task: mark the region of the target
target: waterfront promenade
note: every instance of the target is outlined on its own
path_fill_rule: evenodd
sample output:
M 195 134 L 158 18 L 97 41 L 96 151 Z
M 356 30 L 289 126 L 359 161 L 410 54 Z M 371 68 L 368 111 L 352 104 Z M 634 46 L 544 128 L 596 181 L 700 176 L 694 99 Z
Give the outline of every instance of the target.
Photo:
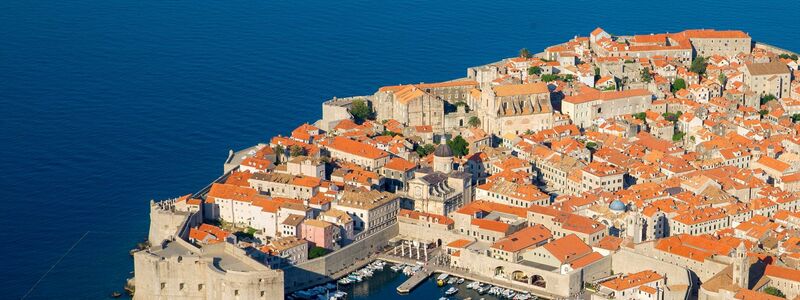
M 447 263 L 446 257 L 440 253 L 441 248 L 436 248 L 430 252 L 430 259 L 423 265 L 423 269 L 415 275 L 408 278 L 405 282 L 398 286 L 397 291 L 401 293 L 408 293 L 432 275 L 436 273 L 445 273 L 472 281 L 476 281 L 518 291 L 526 291 L 542 299 L 562 299 L 556 295 L 544 291 L 531 289 L 526 287 L 521 283 L 516 283 L 509 279 L 483 276 L 472 273 L 468 270 L 450 267 Z M 419 261 L 405 257 L 394 255 L 389 251 L 376 256 L 375 258 L 394 263 L 413 265 L 417 264 Z

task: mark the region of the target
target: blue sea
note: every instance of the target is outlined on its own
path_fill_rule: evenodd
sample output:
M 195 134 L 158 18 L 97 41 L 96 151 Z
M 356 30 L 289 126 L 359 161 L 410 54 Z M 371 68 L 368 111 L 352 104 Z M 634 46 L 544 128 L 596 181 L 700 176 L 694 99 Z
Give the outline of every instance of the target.
M 383 85 L 446 80 L 466 76 L 465 68 L 516 55 L 523 46 L 536 51 L 601 26 L 613 34 L 673 32 L 688 28 L 742 29 L 757 40 L 800 51 L 800 26 L 797 20 L 799 1 L 603 1 L 383 1 L 101 0 L 4 0 L 0 2 L 0 198 L 4 207 L 0 223 L 0 299 L 43 298 L 103 299 L 121 288 L 133 269 L 128 250 L 146 237 L 148 228 L 148 201 L 192 193 L 220 175 L 228 149 L 239 149 L 288 132 L 302 122 L 313 122 L 321 116 L 320 103 L 331 97 L 370 94 Z M 381 299 L 409 299 L 392 293 L 382 293 Z

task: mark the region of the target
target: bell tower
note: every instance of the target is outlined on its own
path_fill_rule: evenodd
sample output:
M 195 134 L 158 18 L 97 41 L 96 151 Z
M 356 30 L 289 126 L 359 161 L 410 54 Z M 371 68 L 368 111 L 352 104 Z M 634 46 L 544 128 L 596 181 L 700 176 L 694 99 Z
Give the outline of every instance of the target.
M 733 255 L 733 275 L 732 273 L 733 284 L 737 286 L 745 289 L 749 289 L 749 270 L 750 268 L 749 259 L 747 256 L 747 250 L 743 242 L 741 242 L 738 247 L 734 250 Z

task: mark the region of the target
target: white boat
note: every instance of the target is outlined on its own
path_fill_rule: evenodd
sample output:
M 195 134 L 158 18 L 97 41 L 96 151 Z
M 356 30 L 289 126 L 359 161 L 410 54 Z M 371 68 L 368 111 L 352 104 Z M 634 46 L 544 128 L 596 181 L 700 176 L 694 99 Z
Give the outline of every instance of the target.
M 458 289 L 454 287 L 450 287 L 449 289 L 445 291 L 445 294 L 449 296 L 450 295 L 456 294 L 458 291 Z
M 468 283 L 466 287 L 469 289 L 475 289 L 480 286 L 479 285 L 480 283 L 476 281 L 471 281 L 473 282 Z
M 482 295 L 486 293 L 491 289 L 489 288 L 491 287 L 480 284 L 476 289 L 477 292 Z
M 493 286 L 489 289 L 489 292 L 487 292 L 491 295 L 499 295 L 501 291 L 499 287 Z
M 458 285 L 459 283 L 459 285 L 464 283 L 465 281 L 465 279 L 463 278 L 458 278 L 456 282 Z
M 505 289 L 502 293 L 503 296 L 507 298 L 513 298 L 515 296 L 516 292 L 510 289 Z
M 454 277 L 451 277 L 447 282 L 447 284 L 452 285 L 456 283 L 457 281 L 458 280 Z
M 344 285 L 350 284 L 352 281 L 349 279 L 345 277 L 346 278 L 341 278 L 338 282 L 339 284 Z
M 440 297 L 439 300 L 448 300 L 448 298 L 446 297 Z
M 329 300 L 341 300 L 346 298 L 347 293 L 342 291 L 337 291 L 332 295 L 330 296 Z
M 448 278 L 449 276 L 449 274 L 445 273 L 440 274 L 437 278 L 437 280 L 444 280 Z

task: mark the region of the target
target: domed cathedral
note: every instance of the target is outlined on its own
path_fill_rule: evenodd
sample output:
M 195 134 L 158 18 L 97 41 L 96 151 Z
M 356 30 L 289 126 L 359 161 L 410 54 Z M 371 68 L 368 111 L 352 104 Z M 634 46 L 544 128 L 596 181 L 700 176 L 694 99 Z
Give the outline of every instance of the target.
M 437 172 L 448 174 L 453 171 L 453 163 L 454 163 L 452 151 L 448 145 L 444 144 L 440 144 L 435 148 L 433 162 L 433 170 Z
M 441 215 L 447 215 L 471 201 L 473 190 L 471 175 L 454 168 L 453 151 L 445 144 L 440 144 L 434 149 L 432 167 L 424 167 L 416 170 L 413 179 L 408 182 L 407 197 L 413 202 L 414 210 Z

